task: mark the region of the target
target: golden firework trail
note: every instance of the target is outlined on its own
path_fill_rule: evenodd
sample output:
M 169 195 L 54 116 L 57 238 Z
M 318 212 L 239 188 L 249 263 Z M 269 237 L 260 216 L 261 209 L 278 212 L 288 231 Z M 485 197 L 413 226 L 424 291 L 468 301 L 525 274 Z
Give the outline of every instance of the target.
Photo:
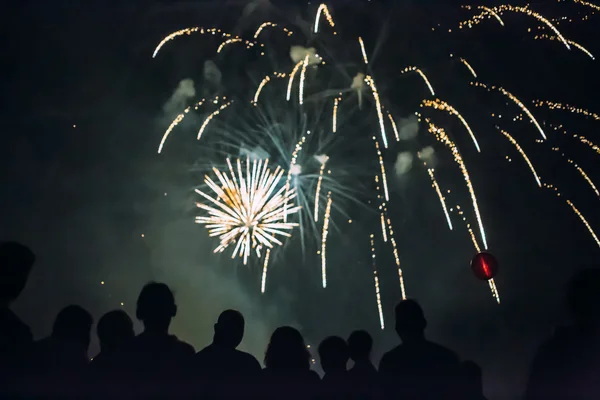
M 318 181 L 316 189 L 315 198 L 314 217 L 314 221 L 317 222 L 318 221 L 319 211 L 319 204 L 320 194 L 323 177 L 324 172 L 328 158 L 328 156 L 323 163 L 320 169 Z
M 385 148 L 388 148 L 387 135 L 386 137 L 385 126 L 383 116 L 382 107 L 380 101 L 379 93 L 378 92 L 373 79 L 371 76 L 367 75 L 365 78 L 365 82 L 368 84 L 371 89 L 376 103 L 376 107 L 379 121 L 381 134 L 383 143 Z
M 447 207 L 445 202 L 445 198 L 442 193 L 434 174 L 434 169 L 432 168 L 428 168 L 428 172 L 432 181 L 432 186 L 435 190 L 439 198 L 450 230 L 453 230 L 453 228 L 450 216 L 448 212 Z
M 469 125 L 459 112 L 452 106 L 446 102 L 440 99 L 432 100 L 423 100 L 421 107 L 431 107 L 438 110 L 446 111 L 449 113 L 458 117 L 461 122 L 465 127 L 469 133 L 474 144 L 478 152 L 481 152 L 478 142 L 474 134 Z
M 324 13 L 330 26 L 333 28 L 335 27 L 335 24 L 331 15 L 326 5 L 321 3 L 317 11 L 314 26 L 314 33 L 318 33 L 319 31 L 319 25 L 321 14 Z
M 289 76 L 289 80 L 287 89 L 286 100 L 289 101 L 291 97 L 291 93 L 293 82 L 295 75 L 299 69 L 299 68 L 303 66 L 304 62 L 304 59 L 296 64 Z
M 558 131 L 563 134 L 569 136 L 570 136 L 583 144 L 587 145 L 599 155 L 600 155 L 600 146 L 599 146 L 592 142 L 582 135 L 576 134 L 569 135 L 569 133 L 565 130 L 564 130 L 562 125 L 556 126 L 552 126 L 554 125 L 550 124 L 554 131 Z
M 236 43 L 244 41 L 241 38 L 237 37 L 235 38 L 231 38 L 221 43 L 217 50 L 217 53 L 220 53 L 226 45 L 233 43 Z
M 263 269 L 261 283 L 261 293 L 265 293 L 266 279 L 268 266 L 270 255 L 270 249 L 267 249 L 263 266 Z
M 271 81 L 271 78 L 268 74 L 261 82 L 258 87 L 255 93 L 252 103 L 255 105 L 257 105 L 259 97 L 263 89 L 266 85 L 268 83 Z M 285 73 L 274 72 L 272 77 L 279 78 L 284 78 L 288 75 Z
M 334 99 L 333 115 L 332 120 L 332 129 L 333 133 L 337 133 L 337 116 L 339 104 L 340 103 L 342 98 L 342 94 L 340 92 L 339 96 Z
M 220 253 L 233 243 L 236 244 L 231 258 L 242 257 L 245 265 L 252 249 L 256 249 L 257 255 L 263 246 L 272 249 L 274 244 L 283 245 L 277 236 L 291 237 L 290 231 L 299 224 L 284 222 L 284 217 L 298 212 L 301 208 L 291 203 L 296 196 L 295 189 L 284 193 L 284 187 L 277 189 L 284 171 L 278 167 L 273 173 L 268 167 L 268 160 L 246 160 L 246 175 L 242 171 L 242 162 L 237 159 L 237 174 L 228 158 L 229 176 L 215 168 L 213 170 L 221 185 L 214 182 L 209 176 L 205 176 L 205 183 L 216 194 L 215 198 L 196 188 L 196 192 L 209 201 L 209 205 L 197 202 L 197 206 L 207 212 L 208 216 L 196 217 L 196 223 L 205 225 L 211 237 L 218 236 L 221 244 L 214 251 Z
M 163 46 L 168 42 L 180 36 L 187 35 L 198 32 L 201 34 L 210 34 L 214 35 L 218 34 L 222 37 L 231 37 L 232 35 L 228 33 L 224 32 L 220 29 L 216 28 L 212 28 L 206 29 L 199 27 L 190 27 L 192 28 L 187 28 L 176 31 L 168 35 L 164 38 L 160 42 L 155 49 L 151 58 L 155 58 Z M 247 47 L 250 47 L 254 45 L 254 43 L 246 41 Z
M 592 60 L 596 60 L 592 53 L 580 44 L 574 41 L 568 39 L 568 43 L 573 46 L 580 50 L 590 57 Z M 558 37 L 554 36 L 545 33 L 543 34 L 539 34 L 534 37 L 534 40 L 538 40 L 545 39 L 553 41 L 555 40 L 559 40 Z
M 384 213 L 385 212 L 382 212 L 380 213 L 381 219 L 382 237 L 384 242 L 387 242 L 386 224 Z
M 368 58 L 366 52 L 364 43 L 362 38 L 360 36 L 358 39 L 360 45 L 363 58 L 365 64 L 368 64 Z
M 432 96 L 435 96 L 435 92 L 429 80 L 426 76 L 422 71 L 422 70 L 414 66 L 409 66 L 411 67 L 406 67 L 402 72 L 403 74 L 409 72 L 413 72 L 413 71 L 418 73 L 426 84 Z
M 225 109 L 230 105 L 231 105 L 233 101 L 229 101 L 229 102 L 222 105 L 216 110 L 207 117 L 203 123 L 199 131 L 197 136 L 197 140 L 200 140 L 202 136 L 204 131 L 210 122 L 215 116 L 219 115 L 221 111 Z
M 397 141 L 398 143 L 400 140 L 399 133 L 395 121 L 390 113 L 388 112 L 387 114 L 390 121 L 392 125 L 393 130 Z
M 568 163 L 572 165 L 582 176 L 593 190 L 597 197 L 600 197 L 600 193 L 594 183 L 588 175 L 576 162 L 571 159 L 567 157 L 565 157 L 564 153 L 561 153 L 562 156 L 566 158 Z M 559 148 L 555 147 L 551 149 L 556 152 L 561 152 Z
M 322 235 L 321 253 L 322 281 L 323 288 L 326 288 L 327 284 L 326 269 L 326 252 L 327 238 L 329 231 L 329 223 L 332 203 L 331 192 L 328 192 L 327 203 L 324 220 Z
M 287 195 L 290 190 L 292 173 L 296 165 L 299 152 L 301 151 L 306 140 L 306 136 L 305 134 L 296 145 L 291 158 L 290 165 L 285 185 L 285 194 Z M 284 222 L 287 222 L 287 213 L 284 212 Z M 284 211 L 287 207 L 287 203 L 284 207 Z M 310 134 L 309 130 L 306 134 Z
M 460 58 L 460 60 L 469 70 L 475 79 L 476 77 L 477 79 L 477 75 L 475 71 L 472 66 L 468 63 L 466 59 L 462 58 Z
M 306 69 L 308 65 L 309 55 L 310 54 L 307 54 L 304 59 L 302 66 L 302 68 L 300 78 L 299 99 L 299 104 L 301 105 L 303 104 L 304 96 L 304 89 L 305 81 Z
M 596 120 L 600 121 L 600 115 L 585 109 L 567 104 L 558 103 L 549 101 L 539 100 L 535 100 L 533 104 L 537 107 L 541 107 L 545 106 L 551 110 L 562 110 L 577 114 L 581 114 L 587 117 L 590 117 Z
M 384 330 L 385 326 L 382 308 L 379 283 L 378 275 L 376 265 L 376 256 L 375 251 L 374 234 L 371 234 L 370 237 L 371 248 L 372 262 L 374 277 L 374 282 L 375 286 L 377 303 L 379 316 L 381 329 Z
M 497 127 L 498 130 L 514 145 L 517 150 L 521 155 L 526 162 L 534 177 L 539 187 L 542 187 L 542 183 L 539 176 L 530 160 L 524 151 L 515 139 L 507 132 Z
M 485 11 L 494 17 L 501 25 L 501 26 L 505 26 L 504 22 L 503 21 L 497 12 L 490 8 L 485 6 L 478 6 L 477 8 Z
M 574 2 L 591 8 L 595 10 L 600 11 L 600 6 L 597 5 L 586 1 L 580 0 L 571 0 Z
M 399 253 L 394 235 L 393 225 L 392 227 L 391 219 L 388 217 L 387 219 L 390 241 L 392 245 L 393 253 L 398 272 L 399 278 L 399 282 L 401 290 L 402 299 L 405 300 L 406 298 L 405 286 L 403 276 L 403 271 L 402 271 L 399 257 Z
M 481 87 L 489 91 L 494 90 L 498 91 L 505 95 L 505 96 L 509 98 L 517 105 L 527 114 L 531 121 L 536 127 L 540 133 L 543 139 L 546 140 L 547 138 L 542 128 L 536 119 L 526 106 L 515 96 L 511 93 L 501 87 L 491 86 L 478 82 L 471 82 L 471 85 L 478 87 Z
M 274 27 L 272 28 L 279 26 L 275 23 L 271 22 L 264 22 L 259 26 L 254 35 L 254 39 L 258 39 L 259 36 L 262 31 L 267 27 Z M 293 35 L 293 32 L 288 29 L 289 28 L 283 27 L 282 30 L 289 36 Z
M 470 194 L 474 210 L 479 227 L 482 241 L 485 249 L 488 248 L 485 231 L 483 225 L 475 193 L 467 168 L 457 147 L 447 135 L 444 129 L 438 127 L 426 119 L 429 125 L 429 132 L 435 136 L 437 140 L 446 145 L 452 153 L 455 161 L 459 166 L 465 180 L 468 190 Z
M 382 182 L 383 184 L 385 200 L 389 202 L 389 193 L 387 183 L 387 178 L 382 154 L 380 150 L 379 144 L 375 136 L 373 136 L 373 140 L 374 140 L 378 157 L 381 170 Z

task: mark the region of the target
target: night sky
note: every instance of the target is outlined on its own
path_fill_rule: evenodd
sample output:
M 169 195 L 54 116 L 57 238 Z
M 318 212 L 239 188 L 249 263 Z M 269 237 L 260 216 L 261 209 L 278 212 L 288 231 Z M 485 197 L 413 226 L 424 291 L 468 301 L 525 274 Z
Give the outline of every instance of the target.
M 81 304 L 97 318 L 111 309 L 122 308 L 134 317 L 137 294 L 148 280 L 164 281 L 174 289 L 179 310 L 171 331 L 200 349 L 211 341 L 214 320 L 224 308 L 238 308 L 247 318 L 247 332 L 242 346 L 261 360 L 272 329 L 287 323 L 298 327 L 313 347 L 328 334 L 347 337 L 352 329 L 366 328 L 375 336 L 375 361 L 398 341 L 393 329 L 393 307 L 400 298 L 397 273 L 389 248 L 377 255 L 386 329 L 379 328 L 370 257 L 369 232 L 378 232 L 378 214 L 349 205 L 353 223 L 335 214 L 328 252 L 328 288 L 321 288 L 319 256 L 292 243 L 272 261 L 266 294 L 260 295 L 260 261 L 246 266 L 224 254 L 212 254 L 216 241 L 209 239 L 204 228 L 194 223 L 195 177 L 190 171 L 198 144 L 192 138 L 202 120 L 200 115 L 172 136 L 164 156 L 155 152 L 167 124 L 162 107 L 182 79 L 193 78 L 200 90 L 204 62 L 213 57 L 215 48 L 205 45 L 200 37 L 170 42 L 155 61 L 150 55 L 166 34 L 188 26 L 218 27 L 250 36 L 263 17 L 290 24 L 298 16 L 311 21 L 315 3 L 271 1 L 277 8 L 260 11 L 256 23 L 240 19 L 245 1 L 161 1 L 115 2 L 20 2 L 5 9 L 0 18 L 3 59 L 0 164 L 0 239 L 13 239 L 29 244 L 39 258 L 26 289 L 14 307 L 38 339 L 48 335 L 57 311 L 69 304 Z M 383 99 L 400 118 L 414 113 L 428 93 L 418 76 L 399 73 L 407 65 L 417 65 L 427 72 L 438 95 L 463 113 L 482 145 L 482 153 L 477 153 L 459 120 L 442 112 L 427 110 L 439 125 L 447 129 L 460 148 L 475 186 L 490 246 L 501 265 L 496 281 L 503 303 L 496 304 L 485 282 L 476 281 L 468 265 L 475 252 L 462 220 L 454 216 L 454 231 L 450 232 L 425 169 L 418 164 L 400 178 L 393 173 L 397 153 L 434 145 L 437 158 L 436 174 L 442 188 L 456 194 L 449 207 L 460 203 L 478 235 L 464 181 L 444 146 L 433 142 L 422 125 L 418 137 L 384 152 L 391 190 L 390 213 L 395 229 L 408 295 L 421 301 L 429 321 L 428 336 L 483 366 L 486 395 L 492 399 L 513 398 L 523 390 L 528 367 L 537 345 L 568 320 L 563 306 L 565 285 L 574 271 L 597 263 L 599 248 L 581 221 L 564 201 L 568 196 L 599 233 L 598 197 L 561 152 L 577 162 L 593 180 L 600 179 L 598 156 L 593 150 L 549 128 L 551 123 L 594 140 L 598 122 L 566 112 L 534 107 L 531 100 L 544 99 L 599 111 L 597 64 L 577 49 L 568 50 L 557 41 L 533 40 L 540 24 L 527 16 L 504 13 L 505 28 L 490 18 L 471 29 L 457 30 L 458 22 L 475 13 L 460 9 L 460 2 L 338 0 L 330 6 L 341 37 L 359 52 L 356 36 L 361 35 L 374 52 L 369 61 Z M 569 15 L 575 21 L 590 13 L 590 20 L 557 25 L 563 35 L 600 54 L 592 10 L 570 2 L 533 2 L 531 7 L 550 18 Z M 540 145 L 538 131 L 527 121 L 511 122 L 522 111 L 501 95 L 468 86 L 472 78 L 457 57 L 465 57 L 477 71 L 481 82 L 503 86 L 523 100 L 545 129 L 550 141 Z M 494 127 L 496 123 L 512 133 L 527 152 L 543 180 L 561 188 L 563 199 L 537 186 L 523 159 Z M 219 63 L 227 90 L 249 76 L 247 59 L 232 56 Z M 346 152 L 348 171 L 362 170 L 363 148 Z M 365 113 L 377 134 L 376 114 L 370 105 Z M 364 132 L 355 127 L 348 135 L 358 143 Z M 281 57 L 286 69 L 293 66 L 289 58 Z M 299 36 L 292 44 L 306 45 Z M 89 355 L 98 352 L 95 341 Z

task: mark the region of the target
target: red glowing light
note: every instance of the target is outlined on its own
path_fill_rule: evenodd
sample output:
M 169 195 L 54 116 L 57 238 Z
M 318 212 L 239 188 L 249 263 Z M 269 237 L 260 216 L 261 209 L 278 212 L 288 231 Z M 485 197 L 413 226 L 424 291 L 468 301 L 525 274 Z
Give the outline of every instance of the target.
M 497 273 L 499 268 L 498 263 L 494 256 L 487 252 L 480 252 L 474 256 L 471 262 L 471 268 L 475 277 L 481 280 L 489 280 L 495 277 Z

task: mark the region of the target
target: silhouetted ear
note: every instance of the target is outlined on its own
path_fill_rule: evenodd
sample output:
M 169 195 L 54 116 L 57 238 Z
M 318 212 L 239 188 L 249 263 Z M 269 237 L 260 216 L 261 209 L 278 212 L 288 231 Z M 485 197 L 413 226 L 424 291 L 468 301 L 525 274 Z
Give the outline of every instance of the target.
M 177 312 L 177 305 L 174 304 L 172 309 L 172 313 L 171 316 L 174 317 L 176 316 Z

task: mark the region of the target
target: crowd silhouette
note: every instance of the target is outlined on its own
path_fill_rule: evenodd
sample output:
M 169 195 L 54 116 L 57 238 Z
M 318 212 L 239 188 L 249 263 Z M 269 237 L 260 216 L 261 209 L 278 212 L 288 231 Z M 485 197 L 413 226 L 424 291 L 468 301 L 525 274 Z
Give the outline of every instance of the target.
M 213 341 L 199 352 L 169 332 L 169 326 L 178 313 L 173 293 L 165 283 L 150 282 L 142 288 L 137 301 L 136 318 L 144 324 L 143 332 L 135 336 L 132 319 L 122 310 L 109 311 L 99 319 L 96 331 L 100 344 L 100 352 L 91 360 L 88 353 L 93 323 L 92 315 L 78 305 L 70 305 L 61 310 L 56 317 L 50 336 L 34 342 L 30 329 L 9 308 L 23 289 L 35 261 L 34 253 L 20 243 L 6 242 L 0 244 L 0 385 L 0 398 L 115 398 L 195 398 L 218 399 L 225 398 L 296 399 L 452 399 L 483 400 L 482 369 L 473 361 L 461 360 L 455 352 L 426 338 L 427 319 L 421 307 L 415 300 L 403 300 L 395 307 L 395 329 L 402 342 L 383 355 L 377 369 L 370 358 L 374 340 L 366 330 L 353 331 L 346 340 L 337 336 L 326 337 L 317 348 L 323 374 L 322 378 L 311 369 L 311 355 L 302 335 L 297 329 L 287 326 L 278 327 L 272 334 L 263 359 L 264 369 L 255 357 L 237 349 L 244 337 L 245 323 L 243 315 L 235 310 L 224 310 L 214 325 Z M 549 341 L 541 345 L 532 363 L 525 399 L 600 399 L 600 268 L 582 270 L 573 279 L 567 292 L 567 302 L 573 316 L 573 325 L 558 329 Z

